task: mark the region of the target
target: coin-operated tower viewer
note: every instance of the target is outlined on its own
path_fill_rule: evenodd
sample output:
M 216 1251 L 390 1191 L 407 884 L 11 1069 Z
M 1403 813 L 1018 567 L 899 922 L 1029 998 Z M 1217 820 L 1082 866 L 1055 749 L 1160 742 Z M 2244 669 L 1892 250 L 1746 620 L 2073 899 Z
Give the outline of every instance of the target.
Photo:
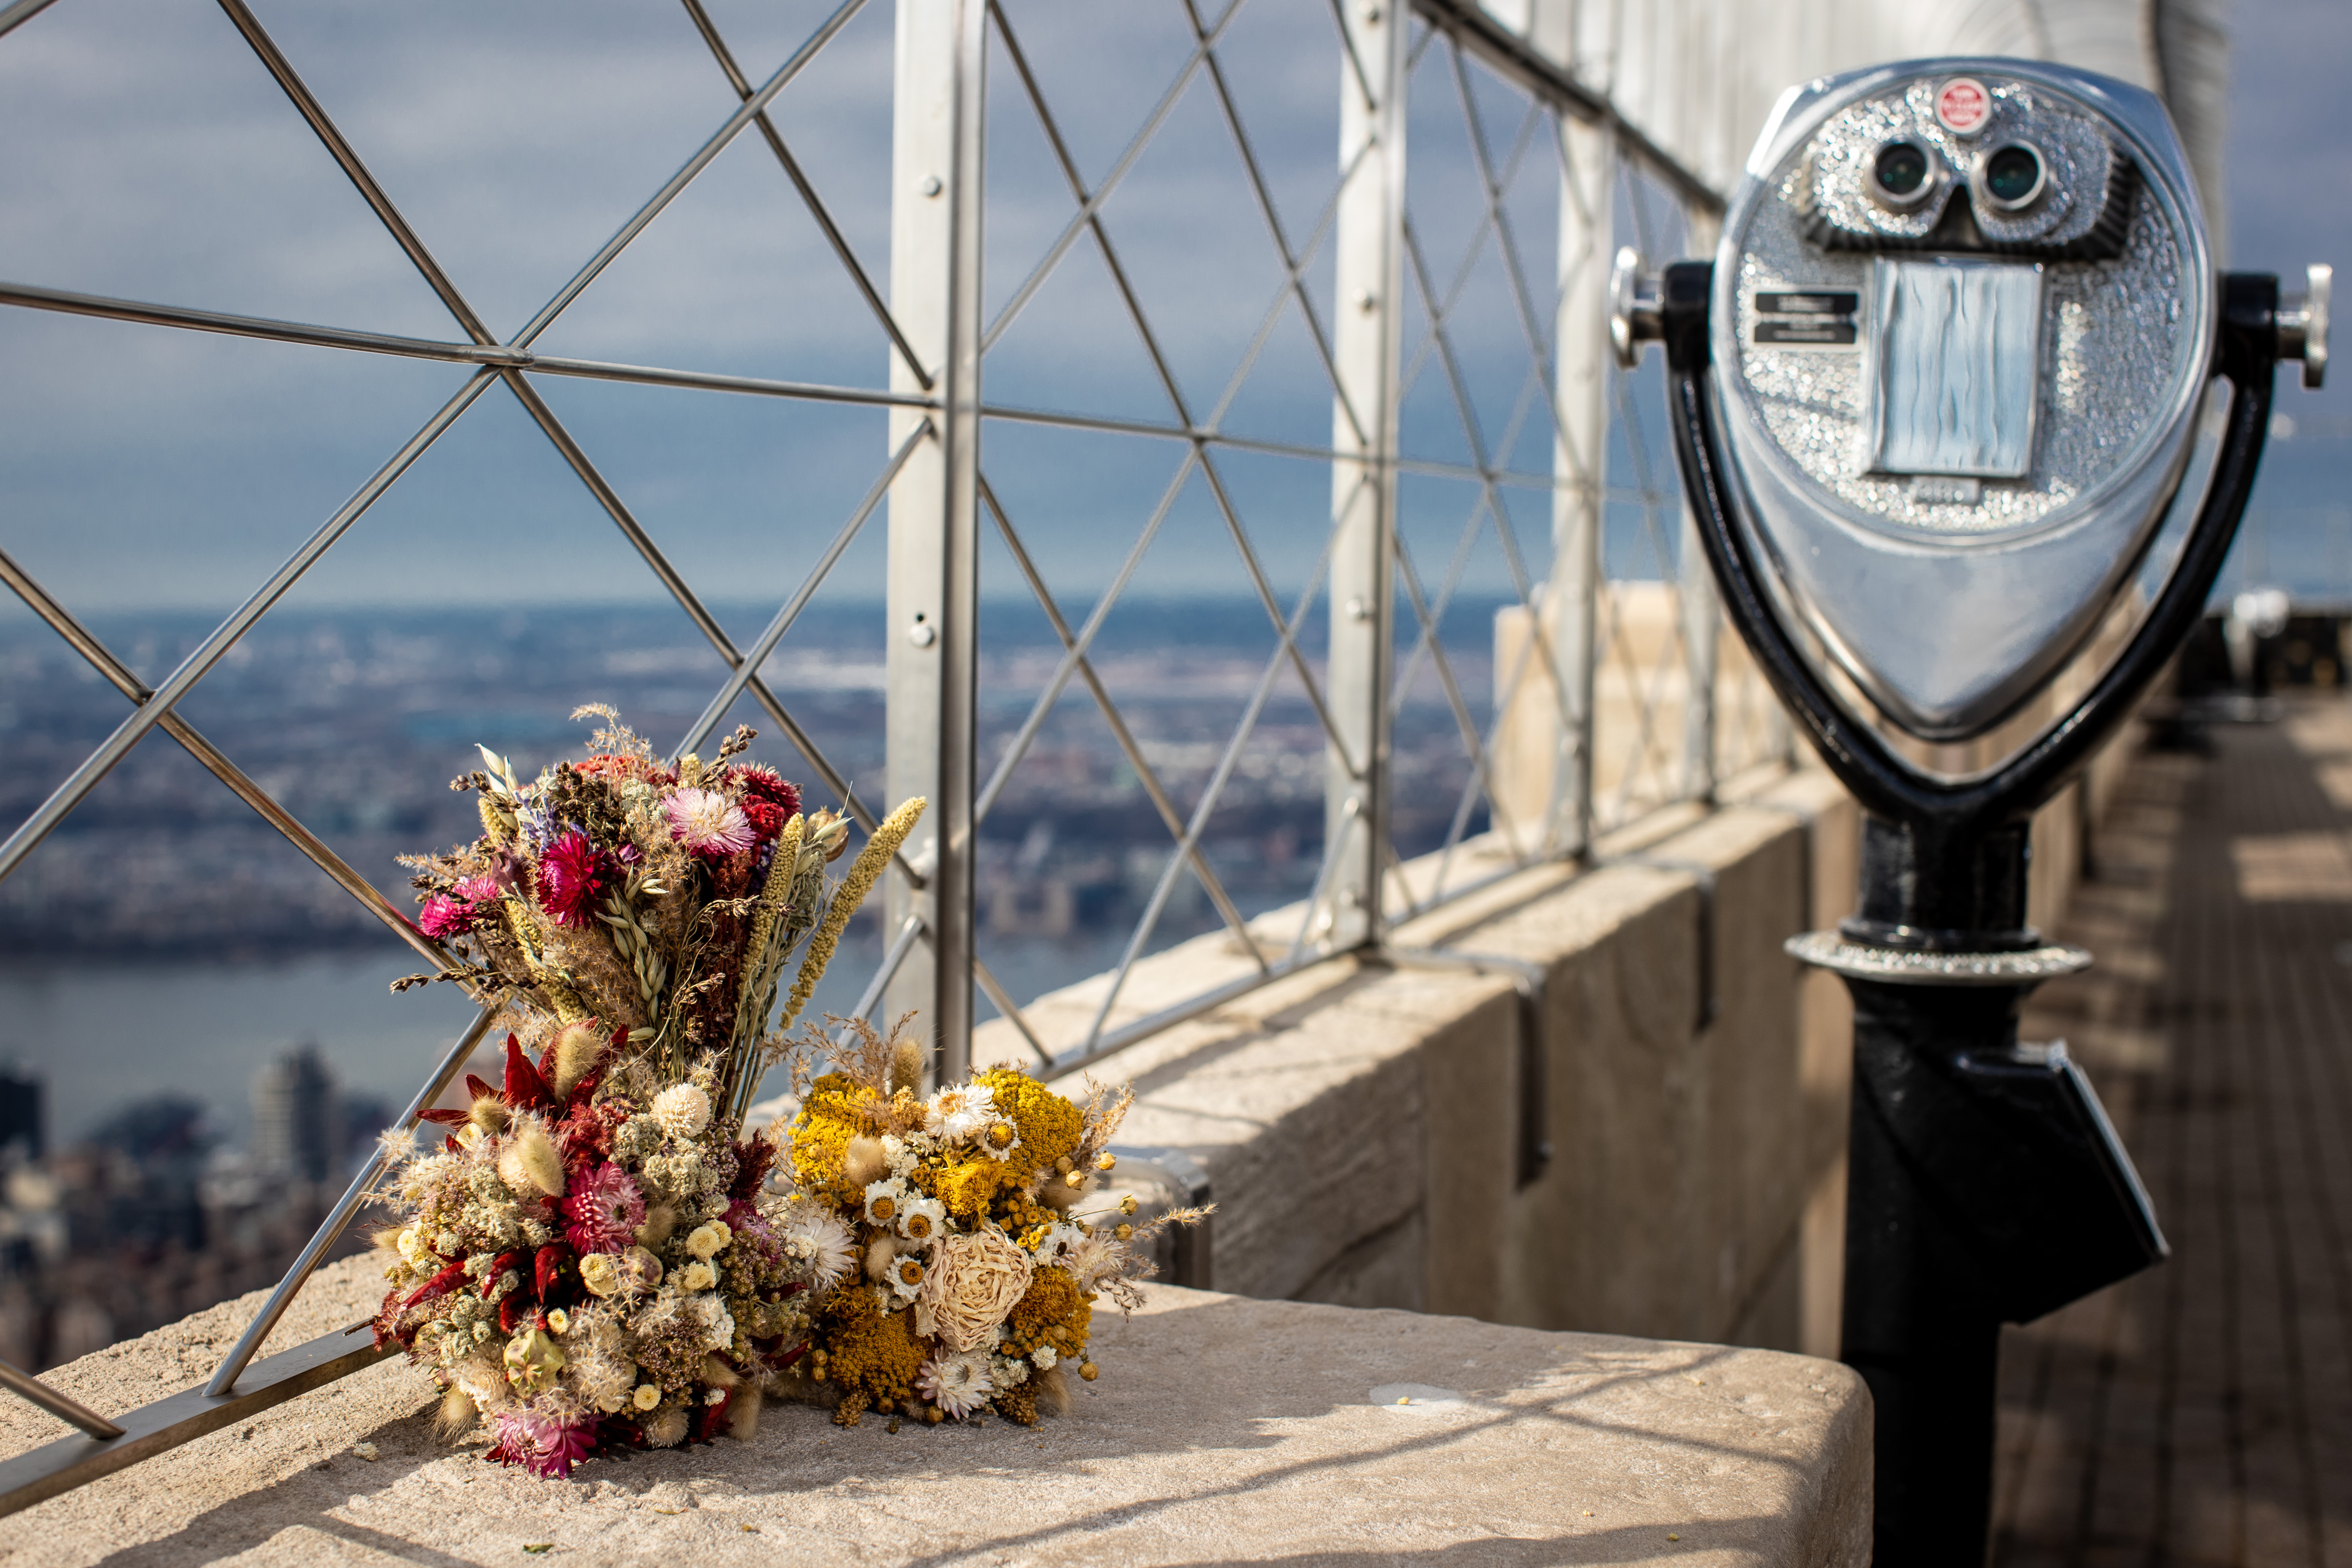
M 1681 474 L 1727 611 L 1780 697 L 1865 813 L 1858 913 L 1837 929 L 1792 938 L 1795 955 L 1843 975 L 1856 1005 L 1843 1353 L 1875 1397 L 1878 1563 L 1981 1566 L 1988 1510 L 1999 1326 L 2032 1320 L 2167 1256 L 2157 1216 L 2090 1084 L 2060 1046 L 2020 1043 L 2019 1005 L 2039 982 L 2087 966 L 2089 953 L 2046 941 L 2025 919 L 2031 818 L 2122 721 L 2199 617 L 2236 530 L 2264 442 L 2277 361 L 2300 359 L 2307 387 L 2325 373 L 2329 269 L 2310 268 L 2307 292 L 2284 300 L 2274 276 L 2216 273 L 2187 158 L 2161 102 L 2127 84 L 2032 61 L 1949 58 L 1874 68 L 1793 89 L 1774 110 L 1728 205 L 1717 257 L 1646 277 L 1633 253 L 1620 255 L 1611 326 L 1626 363 L 1663 339 Z M 2006 759 L 1961 777 L 1927 768 L 1893 736 L 1947 742 L 1985 735 L 2121 637 L 2082 696 Z

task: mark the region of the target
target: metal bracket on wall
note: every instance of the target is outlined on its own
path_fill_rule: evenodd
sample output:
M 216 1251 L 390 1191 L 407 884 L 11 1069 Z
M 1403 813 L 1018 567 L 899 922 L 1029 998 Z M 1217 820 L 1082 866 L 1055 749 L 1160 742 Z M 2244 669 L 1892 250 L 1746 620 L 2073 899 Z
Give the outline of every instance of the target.
M 1720 1016 L 1720 999 L 1717 984 L 1716 942 L 1717 879 L 1716 868 L 1696 861 L 1643 854 L 1633 854 L 1598 861 L 1595 866 L 1636 866 L 1687 875 L 1694 879 L 1700 900 L 1696 936 L 1697 993 L 1694 1030 L 1704 1030 Z
M 1797 825 L 1801 832 L 1803 847 L 1801 858 L 1799 893 L 1800 924 L 1810 927 L 1816 923 L 1815 913 L 1817 892 L 1815 875 L 1815 851 L 1820 814 L 1801 807 L 1771 801 L 1742 800 L 1734 803 L 1739 809 L 1759 811 L 1780 816 Z
M 1518 1054 L 1519 1123 L 1517 1182 L 1523 1187 L 1540 1178 L 1553 1156 L 1549 1134 L 1549 1078 L 1544 1022 L 1548 970 L 1535 962 L 1505 955 L 1447 949 L 1384 947 L 1367 956 L 1367 962 L 1385 962 L 1400 966 L 1502 973 L 1512 979 L 1519 1005 Z

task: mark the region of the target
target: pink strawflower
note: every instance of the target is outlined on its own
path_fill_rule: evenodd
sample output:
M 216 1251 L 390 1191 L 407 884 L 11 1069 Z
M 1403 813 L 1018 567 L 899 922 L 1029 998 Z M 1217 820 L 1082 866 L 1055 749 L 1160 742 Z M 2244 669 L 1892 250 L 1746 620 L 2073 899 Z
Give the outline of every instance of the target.
M 493 912 L 482 906 L 495 904 L 502 894 L 499 882 L 491 876 L 479 876 L 458 880 L 448 894 L 436 894 L 427 899 L 415 922 L 429 937 L 443 939 L 470 931 Z
M 542 1479 L 567 1479 L 573 1466 L 593 1454 L 599 1439 L 599 1425 L 593 1417 L 581 1423 L 507 1412 L 492 1417 L 493 1446 L 486 1458 L 500 1463 L 523 1467 Z
M 435 894 L 426 900 L 416 920 L 417 926 L 425 934 L 436 940 L 443 940 L 474 930 L 476 916 L 472 906 L 445 894 Z
M 573 1466 L 591 1456 L 597 1447 L 600 1423 L 593 1416 L 579 1422 L 546 1419 L 526 1418 L 525 1428 L 532 1441 L 536 1459 L 527 1466 L 535 1475 L 550 1479 L 567 1479 Z
M 646 1203 L 637 1186 L 620 1166 L 607 1162 L 574 1180 L 562 1205 L 569 1221 L 565 1237 L 581 1255 L 619 1250 L 632 1244 L 646 1217 Z
M 688 786 L 672 793 L 664 804 L 674 837 L 694 853 L 717 858 L 751 848 L 757 837 L 751 824 L 740 808 L 718 793 Z
M 595 907 L 614 874 L 610 856 L 596 848 L 581 830 L 572 827 L 549 844 L 542 854 L 537 878 L 538 902 L 542 910 L 558 924 L 569 927 L 586 926 L 593 920 Z

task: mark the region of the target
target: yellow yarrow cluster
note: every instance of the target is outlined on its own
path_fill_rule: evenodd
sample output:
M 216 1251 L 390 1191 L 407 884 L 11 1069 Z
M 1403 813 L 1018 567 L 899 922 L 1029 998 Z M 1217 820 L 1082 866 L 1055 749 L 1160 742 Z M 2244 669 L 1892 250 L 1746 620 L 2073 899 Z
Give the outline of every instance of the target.
M 1031 1172 L 1057 1161 L 1076 1148 L 1084 1131 L 1084 1115 L 1076 1105 L 1018 1069 L 1000 1068 L 980 1073 L 972 1081 L 992 1090 L 996 1110 L 1015 1124 L 1022 1142 L 1004 1163 L 1019 1165 Z
M 1001 1192 L 1019 1193 L 1026 1184 L 1032 1173 L 1010 1161 L 998 1162 L 984 1155 L 959 1162 L 938 1173 L 935 1194 L 951 1214 L 961 1220 L 976 1221 L 984 1216 Z
M 815 1079 L 803 1108 L 791 1126 L 790 1146 L 793 1170 L 800 1185 L 810 1192 L 820 1191 L 837 1204 L 848 1205 L 862 1197 L 843 1177 L 844 1152 L 850 1140 L 871 1131 L 871 1121 L 865 1108 L 875 1097 L 844 1074 L 831 1073 Z
M 1028 1289 L 1007 1321 L 1005 1353 L 1026 1355 L 1042 1346 L 1051 1346 L 1061 1357 L 1076 1356 L 1084 1350 L 1090 1330 L 1091 1308 L 1072 1275 L 1058 1267 L 1039 1268 Z
M 977 1222 L 997 1209 L 994 1218 L 1015 1233 L 1040 1219 L 1051 1219 L 1026 1194 L 1032 1175 L 1074 1150 L 1083 1133 L 1083 1115 L 1072 1102 L 1017 1069 L 1001 1068 L 976 1074 L 973 1084 L 991 1090 L 997 1112 L 1015 1127 L 1020 1142 L 1002 1161 L 983 1152 L 958 1159 L 939 1173 L 934 1194 L 957 1218 Z
M 821 1341 L 827 1358 L 826 1379 L 843 1388 L 862 1391 L 875 1400 L 907 1398 L 928 1353 L 925 1343 L 914 1334 L 910 1312 L 881 1310 L 873 1289 L 855 1281 L 832 1292 L 820 1306 L 818 1317 L 825 1326 Z

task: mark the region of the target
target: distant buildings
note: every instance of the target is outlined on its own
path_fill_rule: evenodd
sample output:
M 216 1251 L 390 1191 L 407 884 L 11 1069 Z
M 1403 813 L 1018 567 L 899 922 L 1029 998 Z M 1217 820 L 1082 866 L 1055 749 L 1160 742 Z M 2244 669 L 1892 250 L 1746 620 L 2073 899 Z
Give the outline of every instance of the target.
M 0 1068 L 0 1167 L 15 1161 L 38 1161 L 44 1153 L 43 1085 L 21 1066 Z
M 282 1053 L 256 1074 L 252 1086 L 253 1137 L 247 1151 L 218 1148 L 199 1101 L 166 1092 L 127 1101 L 81 1142 L 50 1152 L 42 1147 L 42 1085 L 22 1072 L 0 1073 L 0 1358 L 33 1369 L 58 1364 L 278 1279 L 331 1204 L 353 1161 L 354 1146 L 370 1139 L 389 1113 L 371 1099 L 345 1102 L 316 1044 L 304 1044 Z M 355 1229 L 329 1256 L 345 1256 L 366 1246 Z
M 256 1075 L 252 1088 L 253 1134 L 248 1152 L 254 1165 L 262 1172 L 289 1174 L 306 1182 L 321 1183 L 339 1173 L 344 1141 L 334 1081 L 314 1042 L 291 1048 Z

